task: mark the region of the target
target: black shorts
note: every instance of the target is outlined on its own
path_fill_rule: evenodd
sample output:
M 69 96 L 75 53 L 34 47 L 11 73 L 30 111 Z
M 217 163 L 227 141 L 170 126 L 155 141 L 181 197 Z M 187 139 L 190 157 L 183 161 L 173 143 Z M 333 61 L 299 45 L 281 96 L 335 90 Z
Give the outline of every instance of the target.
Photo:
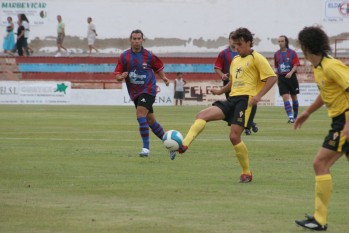
M 23 48 L 27 48 L 28 46 L 28 38 L 25 38 L 24 36 L 23 43 Z
M 346 154 L 347 158 L 349 155 L 349 144 L 347 140 L 347 137 L 342 133 L 343 129 L 346 122 L 346 117 L 349 113 L 349 110 L 336 117 L 332 118 L 332 121 L 331 128 L 328 134 L 325 138 L 322 146 L 330 150 Z
M 153 113 L 153 105 L 155 101 L 155 96 L 144 93 L 142 93 L 142 94 L 135 98 L 134 100 L 134 104 L 137 109 L 138 106 L 142 106 L 149 110 L 149 113 Z
M 297 77 L 295 73 L 290 77 L 292 78 L 286 78 L 285 75 L 278 75 L 278 83 L 280 97 L 281 96 L 285 94 L 290 94 L 294 95 L 299 94 L 299 85 Z
M 185 95 L 184 91 L 175 91 L 174 98 L 174 99 L 178 99 L 183 100 L 185 96 Z
M 224 122 L 225 121 L 229 124 L 233 124 L 238 125 L 245 128 L 246 127 L 250 117 L 251 113 L 251 106 L 248 105 L 250 98 L 250 96 L 245 95 L 247 96 L 230 96 L 227 100 L 223 101 L 216 101 L 211 105 L 216 106 L 221 109 L 225 116 Z

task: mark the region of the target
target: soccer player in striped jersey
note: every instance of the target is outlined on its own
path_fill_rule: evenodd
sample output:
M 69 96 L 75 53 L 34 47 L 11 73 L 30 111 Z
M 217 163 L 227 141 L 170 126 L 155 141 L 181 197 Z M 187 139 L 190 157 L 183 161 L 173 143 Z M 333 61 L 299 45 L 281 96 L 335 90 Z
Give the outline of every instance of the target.
M 274 55 L 274 60 L 276 71 L 277 69 L 278 81 L 279 93 L 283 100 L 286 113 L 289 119 L 287 123 L 294 123 L 294 122 L 298 115 L 299 103 L 298 104 L 297 94 L 299 94 L 299 85 L 298 80 L 296 74 L 297 68 L 300 64 L 299 59 L 297 53 L 293 50 L 289 48 L 289 40 L 285 35 L 281 35 L 278 39 L 278 41 L 280 48 Z M 290 95 L 292 100 L 292 104 L 291 106 L 290 99 Z
M 215 73 L 220 76 L 223 82 L 223 86 L 225 86 L 229 81 L 230 64 L 234 57 L 238 55 L 238 53 L 236 52 L 233 40 L 231 37 L 233 33 L 232 31 L 229 35 L 229 46 L 223 50 L 219 53 L 217 58 L 216 59 L 214 66 Z M 225 93 L 226 99 L 229 97 L 229 91 Z
M 240 163 L 242 170 L 240 177 L 240 183 L 247 183 L 252 181 L 252 173 L 250 169 L 247 147 L 241 139 L 241 135 L 248 122 L 250 115 L 252 106 L 257 104 L 261 99 L 273 86 L 276 82 L 276 76 L 267 59 L 257 52 L 252 49 L 253 43 L 253 34 L 246 28 L 240 28 L 233 32 L 232 38 L 237 51 L 239 55 L 234 58 L 231 64 L 230 69 L 229 83 L 220 89 L 212 89 L 211 92 L 216 95 L 224 94 L 231 89 L 228 100 L 214 102 L 211 107 L 206 108 L 197 114 L 196 119 L 183 141 L 183 146 L 179 149 L 179 153 L 184 153 L 196 137 L 204 130 L 206 123 L 212 121 L 223 120 L 231 124 L 230 133 L 230 141 L 232 144 L 237 158 Z M 258 93 L 257 89 L 260 81 L 266 82 Z
M 143 143 L 143 147 L 139 155 L 142 157 L 146 157 L 150 154 L 149 127 L 150 127 L 153 133 L 161 140 L 164 134 L 164 130 L 160 123 L 156 121 L 153 109 L 153 104 L 154 104 L 157 91 L 156 80 L 155 74 L 157 74 L 165 83 L 168 87 L 169 81 L 164 72 L 164 64 L 157 56 L 143 47 L 144 35 L 141 30 L 138 29 L 131 32 L 130 39 L 131 48 L 125 51 L 120 55 L 114 74 L 116 75 L 116 79 L 121 82 L 121 81 L 125 80 L 129 95 L 136 108 L 136 115 L 139 126 L 139 130 Z
M 296 224 L 302 227 L 317 231 L 327 231 L 327 212 L 332 190 L 332 177 L 330 173 L 331 166 L 345 153 L 349 160 L 349 71 L 349 67 L 344 64 L 340 61 L 328 55 L 330 49 L 329 38 L 320 27 L 311 27 L 306 27 L 299 32 L 298 39 L 305 58 L 313 65 L 314 76 L 320 92 L 318 96 L 315 100 L 296 120 L 294 126 L 295 129 L 300 128 L 313 112 L 325 105 L 327 107 L 328 115 L 332 120 L 331 128 L 313 162 L 315 174 L 315 211 L 313 215 L 306 215 L 306 220 L 296 220 Z

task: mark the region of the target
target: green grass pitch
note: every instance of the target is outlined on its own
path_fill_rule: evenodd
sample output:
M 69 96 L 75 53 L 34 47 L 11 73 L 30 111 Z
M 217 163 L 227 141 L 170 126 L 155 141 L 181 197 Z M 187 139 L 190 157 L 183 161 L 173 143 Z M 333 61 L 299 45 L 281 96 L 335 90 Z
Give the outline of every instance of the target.
M 171 161 L 161 141 L 151 134 L 151 154 L 149 158 L 137 157 L 142 145 L 138 130 L 134 107 L 92 106 L 60 106 L 0 105 L 0 233 L 169 233 L 274 233 L 305 232 L 294 224 L 294 219 L 302 219 L 305 213 L 313 213 L 314 199 L 314 175 L 311 163 L 331 125 L 324 108 L 312 115 L 301 130 L 293 130 L 282 107 L 259 107 L 255 121 L 259 124 L 259 132 L 243 138 L 250 154 L 250 163 L 254 176 L 253 182 L 246 184 L 237 183 L 241 170 L 229 140 L 229 129 L 224 121 L 210 122 L 185 154 Z M 344 156 L 332 168 L 334 187 L 328 215 L 329 227 L 328 232 L 344 233 L 349 231 L 348 162 Z M 185 135 L 196 115 L 203 107 L 155 107 L 155 114 L 165 130 L 176 129 Z

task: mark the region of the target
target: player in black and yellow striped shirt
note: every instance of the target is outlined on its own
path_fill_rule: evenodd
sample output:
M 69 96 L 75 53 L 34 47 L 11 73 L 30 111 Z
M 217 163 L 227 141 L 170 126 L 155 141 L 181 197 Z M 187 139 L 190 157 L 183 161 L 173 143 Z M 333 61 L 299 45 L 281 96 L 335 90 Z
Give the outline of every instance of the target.
M 313 165 L 315 172 L 315 211 L 314 215 L 307 215 L 306 220 L 295 220 L 298 225 L 312 230 L 321 231 L 327 230 L 327 212 L 332 190 L 332 178 L 330 172 L 331 167 L 344 153 L 348 158 L 349 154 L 349 67 L 344 64 L 340 61 L 328 55 L 330 48 L 328 36 L 320 27 L 306 27 L 298 34 L 298 39 L 306 59 L 312 63 L 315 80 L 318 86 L 320 93 L 316 99 L 298 118 L 295 123 L 294 128 L 296 129 L 301 127 L 311 114 L 324 105 L 328 108 L 328 115 L 332 120 L 331 128 L 314 160 Z

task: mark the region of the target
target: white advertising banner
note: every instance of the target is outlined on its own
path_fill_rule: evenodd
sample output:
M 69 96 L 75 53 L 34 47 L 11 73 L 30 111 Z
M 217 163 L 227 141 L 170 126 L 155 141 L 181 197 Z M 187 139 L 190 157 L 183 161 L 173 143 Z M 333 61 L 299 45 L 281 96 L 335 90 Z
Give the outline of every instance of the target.
M 133 106 L 134 104 L 130 98 L 127 89 L 125 82 L 124 84 L 123 82 L 122 89 L 72 89 L 72 100 L 71 104 L 78 105 L 118 105 Z M 174 87 L 172 83 L 168 86 L 163 83 L 157 83 L 157 94 L 154 106 L 155 105 L 162 106 L 169 106 L 174 105 L 174 100 L 173 98 L 174 94 Z
M 0 83 L 0 104 L 18 104 L 19 102 L 19 82 L 17 81 L 3 81 L 1 82 Z
M 30 21 L 30 25 L 42 25 L 46 23 L 47 11 L 47 1 L 27 0 L 17 1 L 9 0 L 5 0 L 0 2 L 0 18 L 2 26 L 7 24 L 7 17 L 11 16 L 13 19 L 13 21 L 16 25 L 17 19 L 17 15 L 20 14 L 25 14 L 29 20 Z
M 130 99 L 125 82 L 120 89 L 71 89 L 71 82 L 57 81 L 44 82 L 28 81 L 0 81 L 0 104 L 53 104 L 92 105 L 106 105 L 131 106 L 135 104 Z M 222 86 L 221 81 L 208 81 L 206 82 L 188 82 L 185 86 L 185 98 L 182 105 L 210 105 L 217 100 L 225 100 L 225 95 L 214 96 L 209 92 L 213 88 L 218 88 Z M 172 82 L 168 87 L 163 83 L 157 83 L 157 94 L 154 106 L 169 106 L 174 105 L 174 87 Z M 316 83 L 300 83 L 300 93 L 298 96 L 299 106 L 309 106 L 315 100 L 319 93 Z M 277 85 L 276 84 L 262 99 L 259 104 L 261 106 L 284 106 L 282 99 L 279 95 L 279 91 Z
M 319 95 L 319 91 L 317 86 L 316 83 L 301 83 L 299 84 L 300 90 L 300 94 L 298 95 L 297 96 L 299 104 L 299 106 L 308 106 L 315 101 L 316 97 Z M 275 106 L 284 106 L 284 104 L 281 96 L 279 96 L 279 90 L 277 85 L 275 85 L 275 96 L 276 102 Z M 291 99 L 290 97 L 290 101 L 292 101 Z
M 337 0 L 327 0 L 325 3 L 325 20 L 329 21 L 330 22 L 349 22 L 349 1 Z
M 225 99 L 225 95 L 215 95 L 211 94 L 210 90 L 213 88 L 218 88 L 222 87 L 222 81 L 204 81 L 200 82 L 187 82 L 185 86 L 184 85 L 185 98 L 183 101 L 183 105 L 210 105 L 215 101 L 219 100 L 223 100 Z
M 185 86 L 185 98 L 183 102 L 183 105 L 210 105 L 214 102 L 218 100 L 225 100 L 225 97 L 226 98 L 224 94 L 220 95 L 215 95 L 211 94 L 210 90 L 213 88 L 221 88 L 222 86 L 222 81 L 206 81 L 204 82 L 188 82 Z M 274 95 L 275 89 L 272 89 L 263 97 L 259 104 L 261 106 L 275 106 L 275 99 Z
M 48 82 L 26 81 L 0 81 L 0 104 L 70 104 L 71 100 L 71 83 L 63 81 Z

